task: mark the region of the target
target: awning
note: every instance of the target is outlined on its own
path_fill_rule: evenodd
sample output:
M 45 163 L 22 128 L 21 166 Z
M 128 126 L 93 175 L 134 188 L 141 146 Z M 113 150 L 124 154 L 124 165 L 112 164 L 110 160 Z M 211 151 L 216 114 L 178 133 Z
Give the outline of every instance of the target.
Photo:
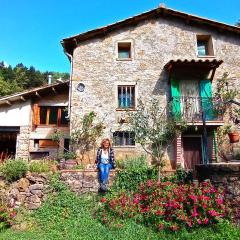
M 216 68 L 218 68 L 223 62 L 223 60 L 211 59 L 197 59 L 199 60 L 192 59 L 190 60 L 186 59 L 180 60 L 182 59 L 179 59 L 175 60 L 170 60 L 165 66 L 166 69 L 169 70 L 173 68 L 182 67 L 194 67 L 207 68 L 210 70 Z
M 207 58 L 209 59 L 182 59 L 170 60 L 165 66 L 166 69 L 169 73 L 169 77 L 170 79 L 173 74 L 175 78 L 176 77 L 182 76 L 183 77 L 192 77 L 196 76 L 200 77 L 204 77 L 210 73 L 212 71 L 210 78 L 212 79 L 214 75 L 216 70 L 223 62 L 223 60 L 211 59 Z

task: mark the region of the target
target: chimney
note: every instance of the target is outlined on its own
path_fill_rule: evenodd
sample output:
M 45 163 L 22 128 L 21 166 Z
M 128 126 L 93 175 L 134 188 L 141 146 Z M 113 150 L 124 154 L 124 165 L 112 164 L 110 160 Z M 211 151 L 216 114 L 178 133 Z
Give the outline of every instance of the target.
M 160 3 L 159 6 L 159 8 L 166 8 L 166 5 L 164 3 Z
M 52 75 L 50 73 L 48 76 L 48 85 L 52 84 Z

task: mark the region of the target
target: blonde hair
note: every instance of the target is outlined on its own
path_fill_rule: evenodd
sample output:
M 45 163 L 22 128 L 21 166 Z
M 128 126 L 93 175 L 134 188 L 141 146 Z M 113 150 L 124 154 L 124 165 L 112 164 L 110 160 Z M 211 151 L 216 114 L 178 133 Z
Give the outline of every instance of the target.
M 102 140 L 100 145 L 102 149 L 103 148 L 103 144 L 108 141 L 109 143 L 109 149 L 111 146 L 111 142 L 109 138 L 106 138 L 102 139 Z

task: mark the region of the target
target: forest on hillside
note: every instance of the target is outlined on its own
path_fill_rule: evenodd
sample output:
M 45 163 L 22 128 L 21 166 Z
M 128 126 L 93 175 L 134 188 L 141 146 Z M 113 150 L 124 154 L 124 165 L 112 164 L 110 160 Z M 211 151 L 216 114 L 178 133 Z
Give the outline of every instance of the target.
M 58 79 L 61 78 L 62 80 L 66 80 L 70 78 L 68 73 L 55 72 L 45 71 L 47 72 L 42 72 L 36 69 L 34 68 L 36 67 L 30 66 L 29 68 L 20 63 L 13 67 L 11 65 L 7 66 L 2 62 L 4 61 L 0 62 L 0 97 L 3 96 L 12 94 L 18 92 L 37 87 L 44 85 L 48 82 L 48 75 L 51 74 L 52 76 L 52 82 L 54 82 Z

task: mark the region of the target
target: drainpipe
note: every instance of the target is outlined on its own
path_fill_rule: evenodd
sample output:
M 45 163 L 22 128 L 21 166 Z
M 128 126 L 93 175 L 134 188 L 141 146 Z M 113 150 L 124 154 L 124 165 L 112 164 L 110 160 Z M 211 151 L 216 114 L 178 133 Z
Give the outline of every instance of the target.
M 70 65 L 71 63 L 70 71 L 70 75 L 69 90 L 69 94 L 68 109 L 68 115 L 67 117 L 70 121 L 71 117 L 71 104 L 72 88 L 72 82 L 73 66 L 73 56 L 65 51 L 64 51 L 66 55 L 70 58 Z

